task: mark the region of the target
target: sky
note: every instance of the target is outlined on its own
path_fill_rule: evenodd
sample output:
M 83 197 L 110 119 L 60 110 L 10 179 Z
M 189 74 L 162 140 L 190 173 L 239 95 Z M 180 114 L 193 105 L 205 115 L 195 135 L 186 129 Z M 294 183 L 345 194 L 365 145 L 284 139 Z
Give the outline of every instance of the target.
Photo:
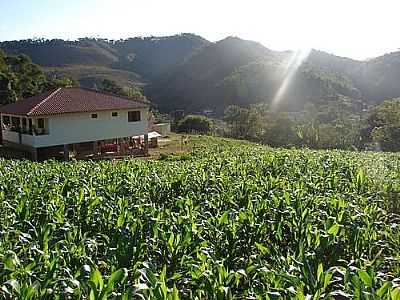
M 33 38 L 59 38 L 71 40 L 82 37 L 98 37 L 116 39 L 140 36 L 162 36 L 183 33 L 195 33 L 211 41 L 216 41 L 229 36 L 233 36 L 256 41 L 273 50 L 294 50 L 314 48 L 338 55 L 359 59 L 367 59 L 400 49 L 399 18 L 400 0 L 249 0 L 112 0 L 0 0 L 0 41 Z

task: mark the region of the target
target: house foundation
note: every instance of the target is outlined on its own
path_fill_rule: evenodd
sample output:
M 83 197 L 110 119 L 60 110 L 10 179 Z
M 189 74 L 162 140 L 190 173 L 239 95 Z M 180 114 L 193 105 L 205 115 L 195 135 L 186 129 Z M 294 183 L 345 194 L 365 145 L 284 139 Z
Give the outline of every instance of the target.
M 24 155 L 23 155 L 26 159 L 30 159 L 34 161 L 37 161 L 38 159 L 38 155 L 37 148 L 32 147 L 27 145 L 16 143 L 5 140 L 4 139 L 2 145 L 7 148 L 13 149 L 24 153 Z

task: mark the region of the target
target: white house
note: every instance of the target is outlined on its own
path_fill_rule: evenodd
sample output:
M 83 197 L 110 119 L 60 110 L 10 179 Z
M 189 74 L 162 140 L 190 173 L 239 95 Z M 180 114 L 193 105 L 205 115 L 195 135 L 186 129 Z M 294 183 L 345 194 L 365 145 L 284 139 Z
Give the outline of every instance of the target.
M 91 90 L 80 88 L 61 88 L 0 107 L 3 144 L 31 152 L 34 159 L 36 159 L 40 150 L 54 147 L 63 148 L 67 153 L 72 145 L 83 143 L 93 142 L 94 148 L 101 141 L 129 138 L 133 136 L 143 135 L 147 136 L 148 130 L 148 119 L 149 105 L 146 101 L 135 100 Z

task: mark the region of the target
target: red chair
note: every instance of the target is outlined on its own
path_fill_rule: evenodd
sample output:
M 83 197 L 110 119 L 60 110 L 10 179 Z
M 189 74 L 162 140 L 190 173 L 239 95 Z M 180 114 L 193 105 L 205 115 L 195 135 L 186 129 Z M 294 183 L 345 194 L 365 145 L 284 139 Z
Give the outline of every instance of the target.
M 116 144 L 106 144 L 102 146 L 101 151 L 102 153 L 107 152 L 118 152 L 118 145 Z

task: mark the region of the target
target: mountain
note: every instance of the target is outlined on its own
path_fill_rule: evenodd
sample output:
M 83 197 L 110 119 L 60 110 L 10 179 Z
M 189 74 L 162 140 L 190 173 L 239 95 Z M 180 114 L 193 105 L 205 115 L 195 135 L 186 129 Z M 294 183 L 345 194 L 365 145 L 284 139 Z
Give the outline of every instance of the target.
M 258 43 L 233 37 L 229 37 L 221 41 L 210 44 L 179 66 L 171 73 L 148 86 L 147 92 L 153 100 L 165 109 L 178 109 L 182 107 L 193 111 L 207 108 L 215 110 L 220 113 L 230 104 L 246 105 L 251 103 L 264 102 L 271 103 L 278 93 L 282 93 L 279 107 L 290 110 L 298 110 L 307 102 L 317 102 L 339 94 L 353 98 L 358 99 L 361 93 L 353 85 L 351 80 L 332 71 L 319 69 L 306 61 L 291 65 L 291 60 L 297 53 L 289 52 L 278 52 L 270 50 Z M 285 83 L 285 90 L 281 87 L 290 73 L 290 80 Z
M 379 103 L 386 99 L 400 96 L 400 51 L 365 61 L 359 61 L 337 56 L 320 51 L 312 50 L 304 56 L 300 53 L 289 51 L 280 52 L 271 50 L 256 42 L 230 37 L 217 42 L 210 42 L 195 34 L 181 34 L 176 36 L 136 38 L 115 41 L 111 40 L 86 38 L 75 41 L 53 40 L 33 40 L 2 42 L 0 48 L 10 54 L 24 53 L 32 58 L 33 62 L 40 64 L 48 74 L 55 76 L 67 76 L 77 80 L 85 87 L 95 87 L 104 79 L 112 79 L 126 86 L 142 86 L 147 96 L 162 110 L 167 111 L 178 109 L 193 111 L 212 109 L 221 114 L 229 104 L 247 105 L 252 103 L 267 102 L 286 110 L 299 110 L 308 102 L 319 104 L 344 98 L 351 102 L 369 104 Z
M 192 34 L 181 34 L 168 37 L 157 37 L 135 38 L 117 41 L 102 39 L 83 38 L 75 41 L 56 40 L 46 40 L 42 39 L 36 40 L 9 41 L 0 43 L 0 49 L 9 54 L 27 54 L 33 62 L 42 66 L 50 75 L 68 76 L 78 81 L 85 87 L 93 87 L 104 79 L 113 79 L 124 85 L 144 85 L 185 60 L 194 52 L 210 42 L 200 37 Z
M 147 91 L 151 98 L 163 108 L 168 109 L 185 108 L 191 110 L 213 109 L 220 113 L 230 104 L 246 105 L 253 103 L 265 102 L 277 104 L 282 109 L 292 111 L 301 110 L 306 103 L 323 104 L 329 101 L 336 101 L 340 99 L 346 99 L 361 110 L 365 105 L 372 105 L 380 103 L 386 99 L 400 97 L 400 52 L 392 53 L 366 61 L 359 61 L 326 53 L 322 51 L 312 50 L 303 57 L 301 61 L 296 61 L 298 53 L 290 51 L 280 52 L 270 50 L 256 43 L 235 38 L 230 38 L 209 45 L 202 50 L 161 80 L 148 86 Z
M 147 80 L 153 80 L 174 68 L 187 59 L 198 50 L 210 43 L 201 37 L 191 34 L 183 34 L 166 37 L 132 38 L 130 39 L 117 41 L 112 43 L 119 55 L 119 60 L 112 67 L 135 72 L 142 75 Z
M 345 76 L 361 91 L 363 99 L 372 104 L 381 102 L 386 99 L 395 98 L 400 96 L 400 51 L 391 53 L 365 61 L 358 61 L 347 58 L 340 57 L 320 51 L 313 50 L 310 55 L 307 62 L 319 69 Z
M 208 107 L 215 109 L 215 105 L 222 104 L 221 99 L 215 99 L 219 96 L 217 87 L 226 77 L 231 75 L 237 68 L 263 58 L 269 58 L 273 59 L 273 52 L 264 47 L 260 44 L 255 42 L 247 41 L 232 37 L 230 37 L 215 43 L 211 43 L 193 55 L 187 60 L 172 71 L 150 85 L 146 90 L 150 97 L 163 109 L 178 109 L 184 107 L 190 110 L 197 110 Z
M 361 72 L 358 77 L 354 78 L 354 81 L 359 84 L 364 93 L 365 98 L 376 103 L 378 103 L 385 99 L 400 97 L 400 52 L 394 52 L 370 60 L 364 63 Z M 357 78 L 359 78 L 359 83 Z

